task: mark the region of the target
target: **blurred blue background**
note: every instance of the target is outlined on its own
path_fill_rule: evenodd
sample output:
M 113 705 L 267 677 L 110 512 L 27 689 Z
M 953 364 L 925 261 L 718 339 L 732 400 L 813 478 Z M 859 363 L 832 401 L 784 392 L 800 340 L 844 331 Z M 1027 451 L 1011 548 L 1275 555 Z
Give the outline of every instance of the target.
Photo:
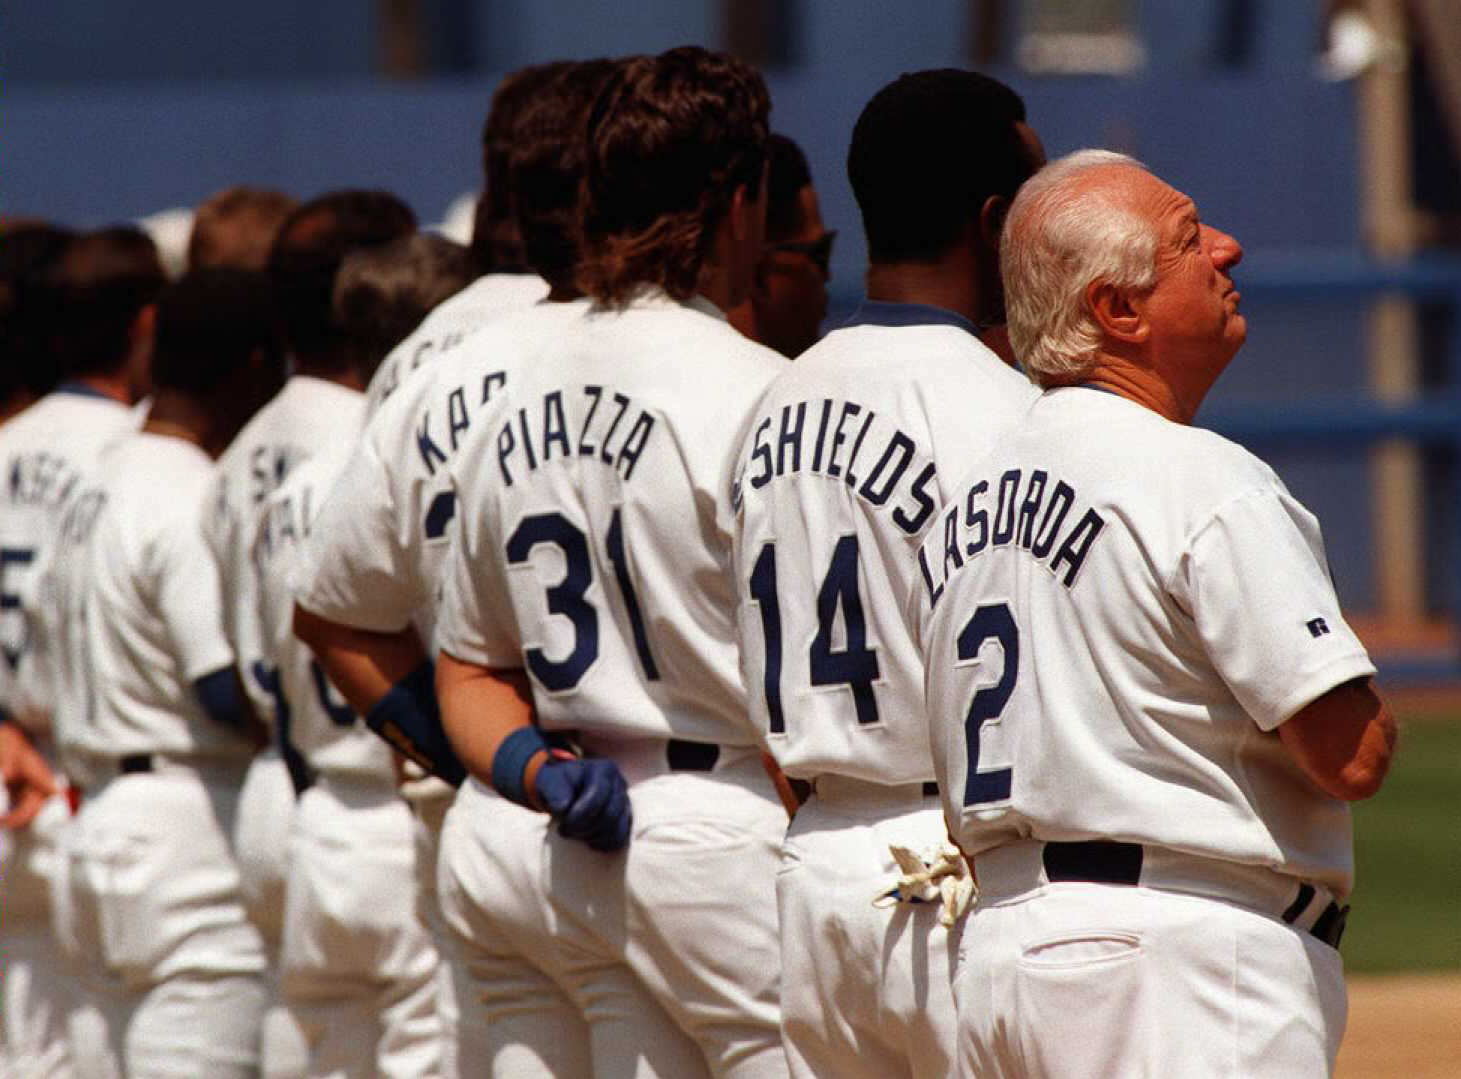
M 1139 58 L 1118 75 L 1033 72 L 1022 45 L 1035 24 L 1063 5 L 1013 0 L 639 0 L 631 5 L 562 0 L 253 0 L 248 5 L 209 0 L 0 0 L 0 212 L 92 226 L 197 202 L 234 182 L 276 186 L 303 198 L 339 186 L 384 186 L 409 199 L 425 222 L 440 220 L 453 199 L 479 186 L 479 132 L 490 93 L 503 71 L 541 60 L 652 51 L 687 42 L 732 48 L 763 64 L 774 95 L 773 126 L 800 141 L 809 156 L 827 224 L 842 234 L 833 264 L 834 311 L 856 302 L 864 251 L 842 161 L 854 119 L 871 93 L 904 70 L 978 65 L 1019 89 L 1051 156 L 1092 144 L 1130 152 L 1195 199 L 1206 219 L 1239 237 L 1250 256 L 1238 273 L 1251 339 L 1203 413 L 1254 445 L 1325 523 L 1332 568 L 1346 605 L 1363 612 L 1379 604 L 1371 477 L 1362 442 L 1267 439 L 1289 409 L 1337 401 L 1338 428 L 1365 422 L 1368 391 L 1366 320 L 1377 286 L 1362 235 L 1358 83 L 1318 77 L 1327 17 L 1343 0 L 1097 0 L 1073 5 L 1121 19 Z M 1422 523 L 1428 614 L 1447 614 L 1454 606 L 1451 452 L 1444 444 L 1421 461 L 1428 497 Z M 1452 271 L 1439 269 L 1439 303 L 1425 312 L 1424 388 L 1450 401 Z M 1445 194 L 1454 156 L 1442 153 L 1421 179 Z

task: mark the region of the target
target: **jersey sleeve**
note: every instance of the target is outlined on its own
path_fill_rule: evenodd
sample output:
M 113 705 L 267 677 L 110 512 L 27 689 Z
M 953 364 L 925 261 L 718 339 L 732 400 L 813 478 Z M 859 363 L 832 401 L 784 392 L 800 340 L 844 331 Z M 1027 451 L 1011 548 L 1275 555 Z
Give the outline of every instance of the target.
M 1318 523 L 1279 483 L 1254 489 L 1226 503 L 1193 534 L 1172 585 L 1173 594 L 1193 618 L 1210 659 L 1240 703 L 1261 729 L 1271 731 L 1329 690 L 1345 682 L 1376 673 L 1364 647 L 1344 620 L 1328 571 Z
M 442 601 L 435 635 L 439 649 L 462 661 L 495 668 L 519 668 L 524 664 L 507 582 L 500 567 L 502 562 L 488 548 L 492 541 L 481 514 L 460 514 L 454 519 L 449 550 L 441 571 Z
M 195 518 L 190 518 L 162 531 L 157 539 L 155 572 L 157 606 L 186 680 L 191 681 L 234 663 L 234 652 L 225 633 L 222 582 L 218 567 Z
M 361 439 L 328 496 L 315 523 L 299 567 L 296 597 L 299 604 L 313 613 L 335 622 L 374 632 L 395 633 L 407 627 L 420 600 L 417 565 L 407 544 L 404 531 L 415 523 L 399 521 L 400 509 L 385 463 L 370 437 Z

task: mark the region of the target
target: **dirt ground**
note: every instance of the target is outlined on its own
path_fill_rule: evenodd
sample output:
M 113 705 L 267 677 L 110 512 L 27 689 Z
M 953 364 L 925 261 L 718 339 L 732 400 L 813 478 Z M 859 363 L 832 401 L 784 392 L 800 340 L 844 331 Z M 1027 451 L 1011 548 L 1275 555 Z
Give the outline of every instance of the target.
M 1349 977 L 1350 1010 L 1347 1030 L 1338 1061 L 1337 1079 L 1454 1079 L 1461 1074 L 1461 974 L 1417 974 L 1413 975 Z

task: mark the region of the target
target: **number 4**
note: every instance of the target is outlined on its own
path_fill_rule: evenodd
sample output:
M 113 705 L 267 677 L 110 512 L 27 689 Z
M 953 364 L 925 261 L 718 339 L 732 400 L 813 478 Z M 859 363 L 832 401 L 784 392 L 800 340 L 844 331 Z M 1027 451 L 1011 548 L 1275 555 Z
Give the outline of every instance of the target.
M 859 545 L 855 534 L 839 538 L 817 597 L 818 629 L 809 651 L 810 682 L 815 686 L 849 685 L 859 725 L 877 724 L 879 716 L 872 685 L 881 674 L 876 652 L 867 647 L 866 619 L 861 596 L 858 573 Z M 767 705 L 769 734 L 785 733 L 785 722 L 780 689 L 783 650 L 774 543 L 766 543 L 757 557 L 749 581 L 751 598 L 759 606 L 766 649 L 763 688 Z M 833 646 L 833 634 L 839 608 L 845 633 L 845 647 L 837 651 Z

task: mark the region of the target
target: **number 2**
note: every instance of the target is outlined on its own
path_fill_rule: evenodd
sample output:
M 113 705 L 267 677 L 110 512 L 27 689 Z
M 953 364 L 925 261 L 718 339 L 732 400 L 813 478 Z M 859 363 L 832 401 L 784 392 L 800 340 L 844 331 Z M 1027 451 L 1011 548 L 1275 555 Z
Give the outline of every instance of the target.
M 963 804 L 969 806 L 1008 799 L 1012 788 L 1012 769 L 1006 767 L 979 773 L 980 735 L 983 724 L 998 717 L 1012 695 L 1018 675 L 1019 651 L 1018 628 L 1006 603 L 978 607 L 957 638 L 957 655 L 961 662 L 976 659 L 985 643 L 992 640 L 999 644 L 1003 654 L 1003 666 L 998 682 L 975 692 L 970 702 L 965 723 L 968 765 Z

